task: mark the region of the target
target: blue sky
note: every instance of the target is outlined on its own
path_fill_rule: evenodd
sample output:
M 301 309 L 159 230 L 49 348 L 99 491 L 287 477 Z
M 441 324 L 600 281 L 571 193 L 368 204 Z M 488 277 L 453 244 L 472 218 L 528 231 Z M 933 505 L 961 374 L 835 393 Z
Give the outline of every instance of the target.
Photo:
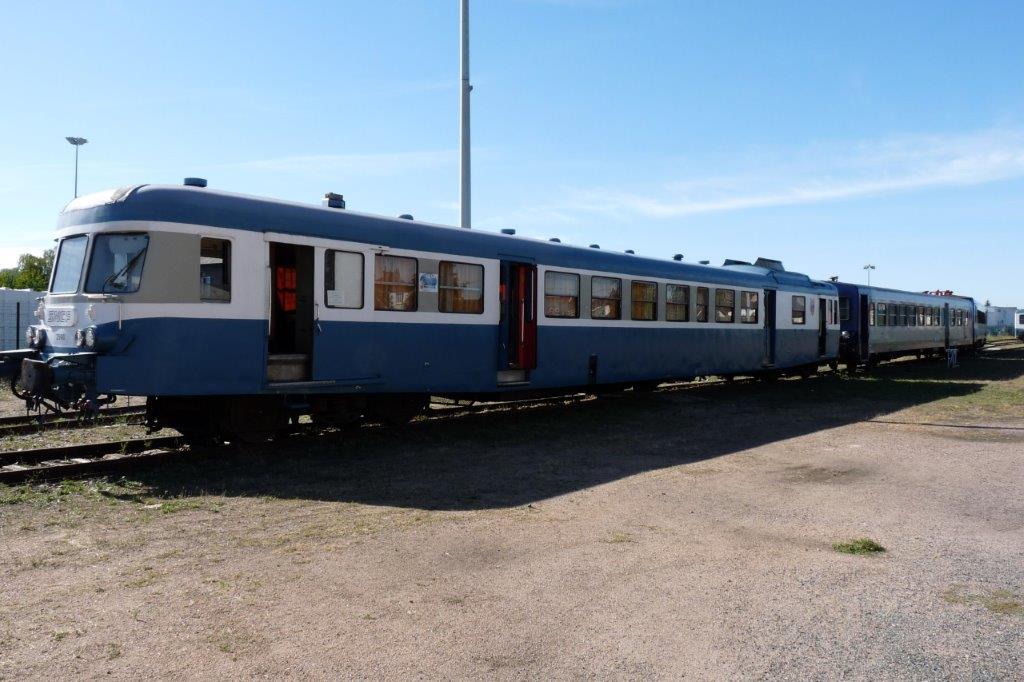
M 774 257 L 813 276 L 862 281 L 865 262 L 875 263 L 874 283 L 914 290 L 948 288 L 1002 305 L 1024 305 L 1021 271 L 1024 218 L 1024 2 L 687 2 L 648 0 L 474 0 L 472 10 L 474 225 L 481 230 L 512 227 L 522 234 L 667 257 L 681 251 L 689 261 Z M 0 27 L 3 98 L 0 110 L 0 266 L 49 245 L 57 214 L 72 194 L 73 151 L 63 136 L 85 135 L 80 171 L 81 193 L 127 184 L 173 182 L 195 174 L 226 190 L 315 203 L 325 190 L 344 193 L 352 209 L 454 224 L 458 218 L 458 0 L 378 1 L 370 2 L 96 2 L 7 4 Z

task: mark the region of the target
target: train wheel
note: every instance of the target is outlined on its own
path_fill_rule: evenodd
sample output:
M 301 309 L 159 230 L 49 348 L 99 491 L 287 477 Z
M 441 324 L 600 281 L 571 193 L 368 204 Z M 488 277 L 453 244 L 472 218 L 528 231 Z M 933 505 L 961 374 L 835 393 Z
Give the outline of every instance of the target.
M 414 418 L 423 411 L 429 402 L 429 396 L 412 395 L 408 396 L 396 395 L 398 396 L 381 396 L 369 402 L 367 416 L 371 421 L 377 421 L 388 426 L 401 426 L 407 424 Z
M 270 441 L 288 426 L 288 414 L 282 402 L 274 398 L 250 397 L 229 399 L 223 407 L 218 430 L 226 441 L 254 444 Z

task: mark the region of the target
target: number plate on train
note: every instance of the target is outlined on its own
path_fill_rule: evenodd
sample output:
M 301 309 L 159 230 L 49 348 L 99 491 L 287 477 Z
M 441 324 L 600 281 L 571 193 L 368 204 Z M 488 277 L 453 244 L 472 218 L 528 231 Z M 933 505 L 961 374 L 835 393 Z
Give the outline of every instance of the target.
M 76 317 L 74 308 L 47 308 L 46 313 L 46 324 L 52 327 L 67 327 L 74 326 L 76 321 Z

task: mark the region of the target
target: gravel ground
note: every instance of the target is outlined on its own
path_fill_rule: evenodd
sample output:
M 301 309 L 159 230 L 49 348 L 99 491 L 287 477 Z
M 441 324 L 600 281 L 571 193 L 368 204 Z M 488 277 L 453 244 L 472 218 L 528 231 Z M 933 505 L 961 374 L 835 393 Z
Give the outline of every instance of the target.
M 425 422 L 398 430 L 370 429 L 240 451 L 228 449 L 172 467 L 141 471 L 129 481 L 96 481 L 0 489 L 0 679 L 105 677 L 294 678 L 558 678 L 1021 679 L 1024 661 L 1024 354 L 1018 347 L 951 371 L 935 364 L 885 368 L 869 379 L 826 378 L 663 392 Z M 870 557 L 836 553 L 832 543 L 869 536 L 888 550 Z

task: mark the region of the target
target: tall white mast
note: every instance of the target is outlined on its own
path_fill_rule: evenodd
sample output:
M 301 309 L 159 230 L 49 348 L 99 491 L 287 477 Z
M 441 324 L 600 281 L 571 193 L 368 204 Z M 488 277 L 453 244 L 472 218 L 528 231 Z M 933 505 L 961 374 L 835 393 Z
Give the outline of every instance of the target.
M 460 117 L 460 205 L 461 227 L 471 229 L 471 194 L 470 165 L 470 93 L 472 89 L 469 80 L 469 0 L 461 0 L 460 24 L 461 32 L 461 72 L 460 95 L 461 102 Z

